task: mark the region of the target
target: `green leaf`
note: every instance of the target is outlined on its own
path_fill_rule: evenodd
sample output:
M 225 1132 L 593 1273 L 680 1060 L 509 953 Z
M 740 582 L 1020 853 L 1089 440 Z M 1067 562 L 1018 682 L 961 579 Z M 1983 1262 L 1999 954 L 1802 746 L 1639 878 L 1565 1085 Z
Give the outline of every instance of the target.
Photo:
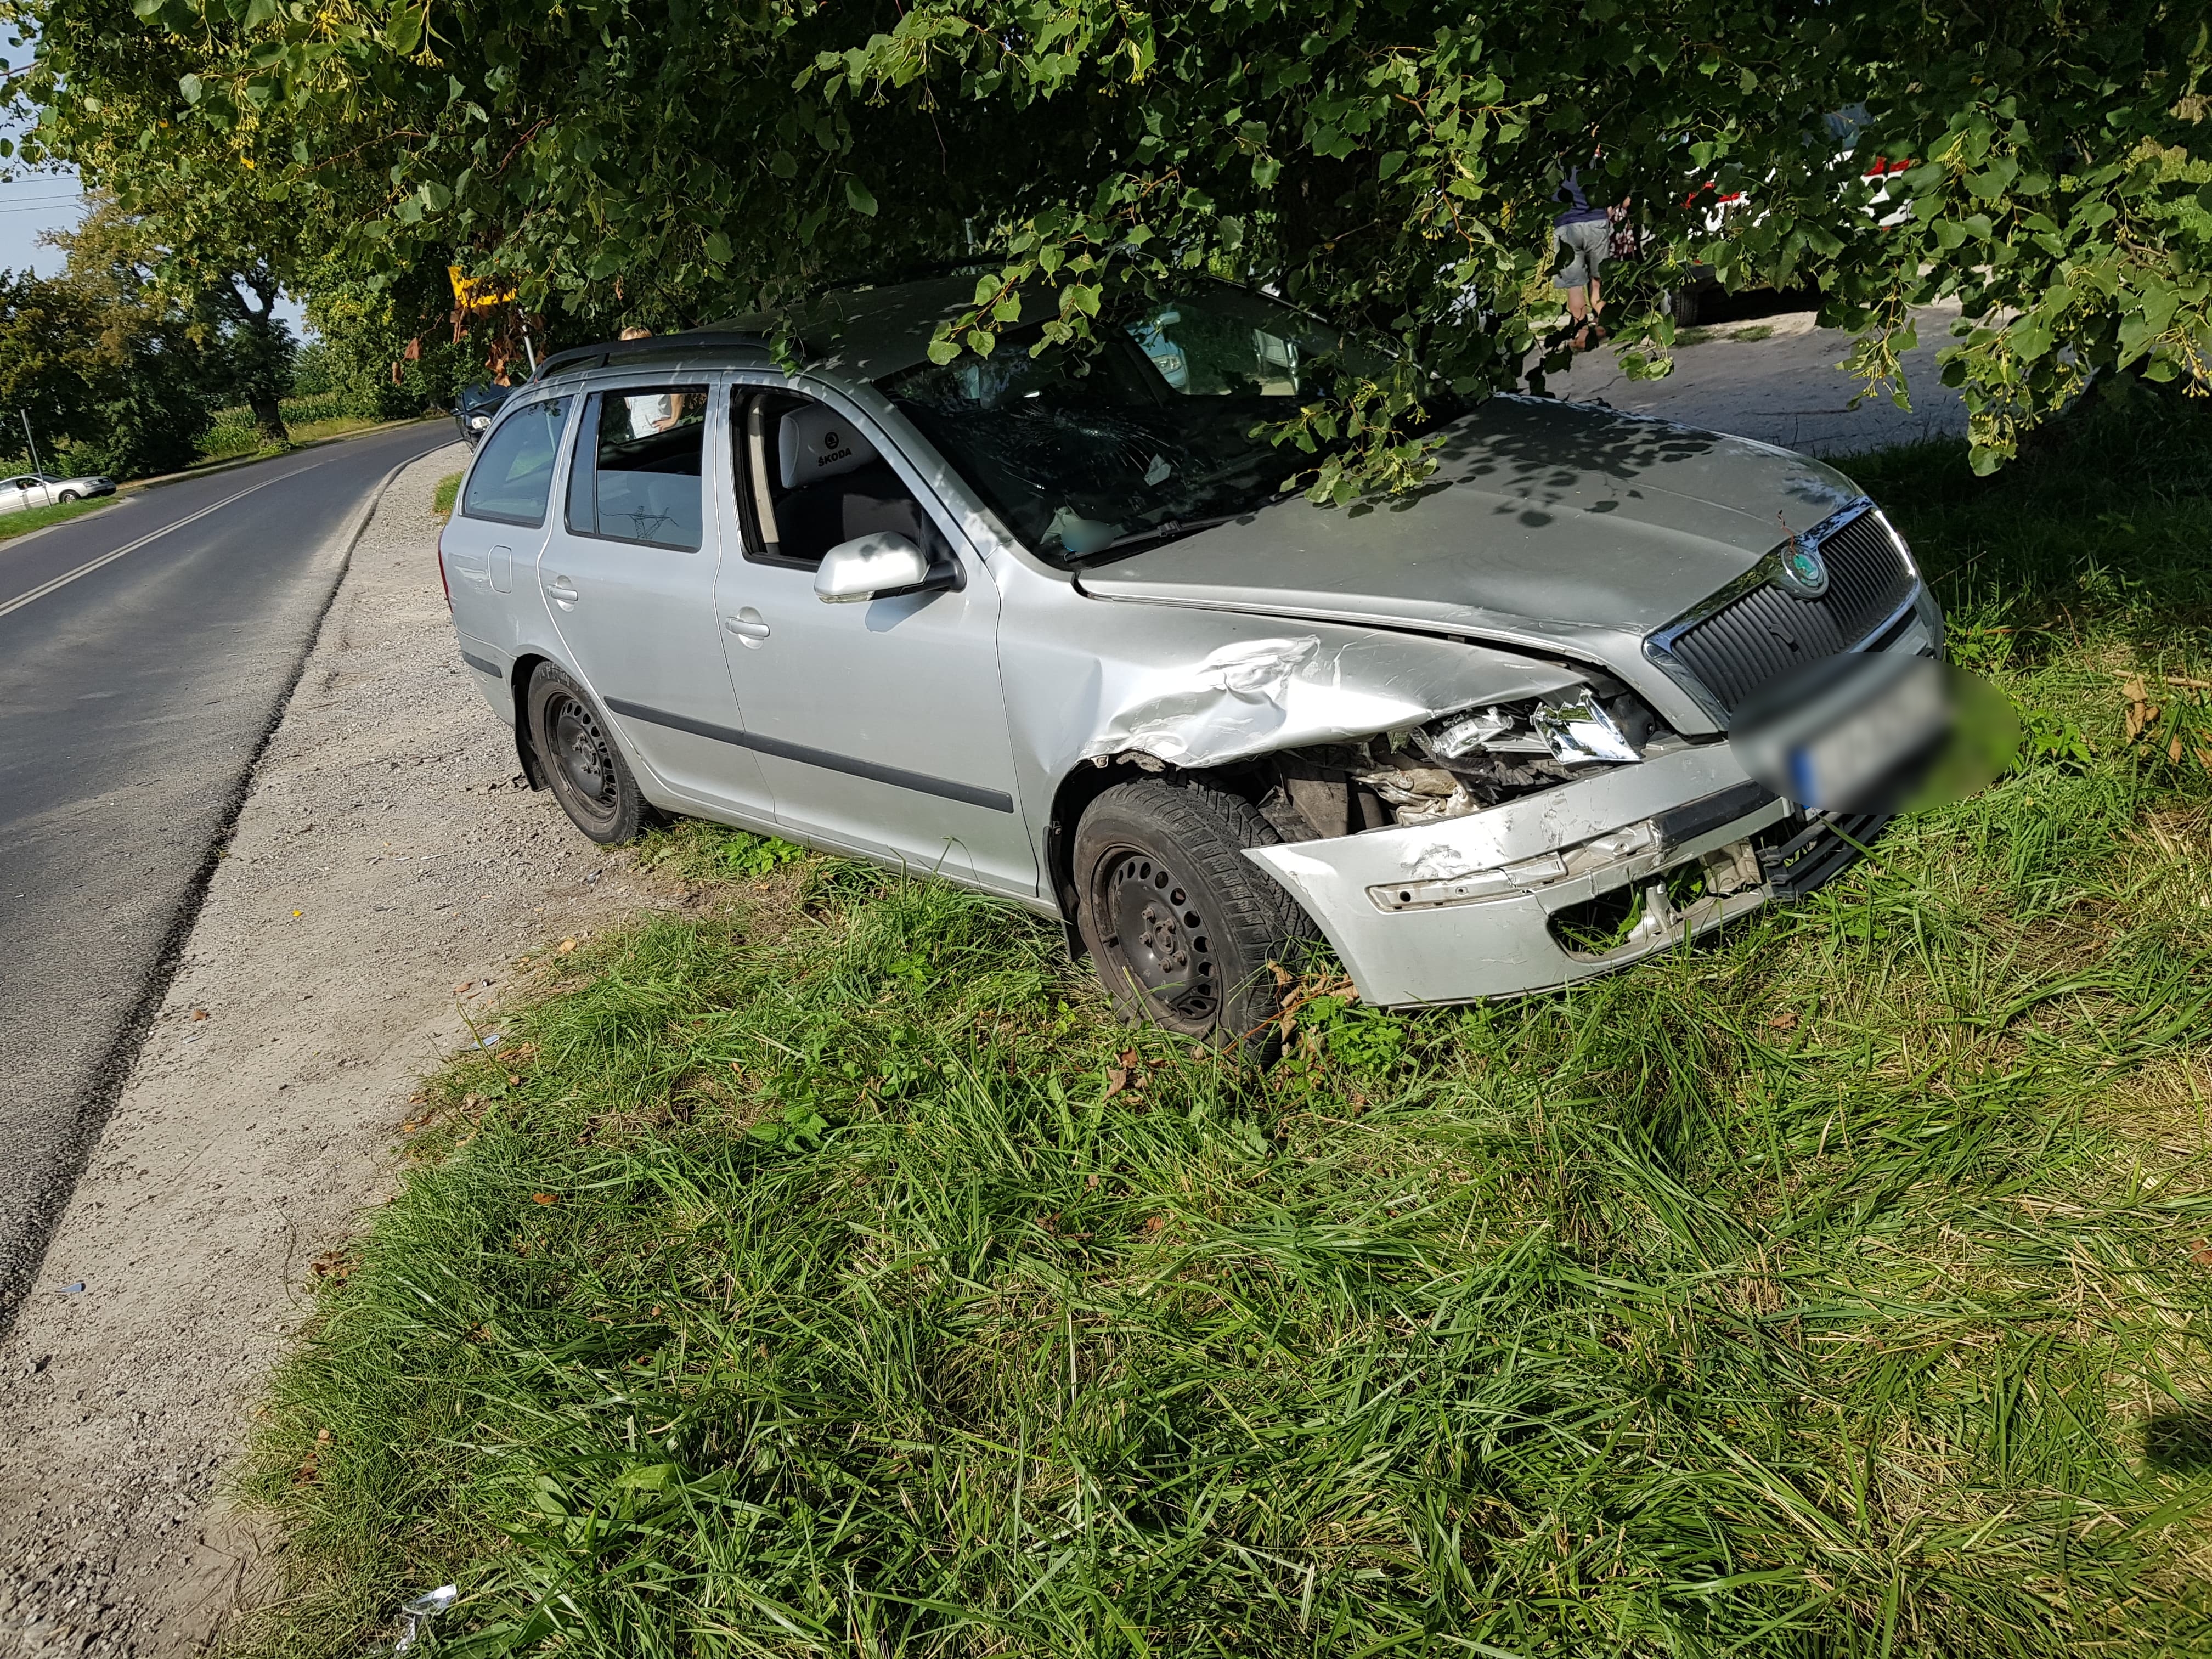
M 709 232 L 704 241 L 704 254 L 710 263 L 717 265 L 726 264 L 732 256 L 730 244 L 722 231 Z
M 1385 153 L 1381 158 L 1378 169 L 1378 178 L 1385 181 L 1395 175 L 1402 167 L 1407 159 L 1407 152 L 1401 150 L 1393 150 Z
M 959 356 L 960 348 L 957 343 L 950 338 L 933 338 L 927 346 L 927 357 L 932 363 L 940 366 L 949 363 Z
M 988 331 L 981 329 L 972 329 L 966 334 L 966 343 L 969 349 L 980 356 L 988 356 L 995 343 L 995 337 Z
M 781 179 L 789 179 L 796 176 L 799 169 L 795 158 L 787 150 L 778 149 L 769 157 L 769 170 L 774 176 Z
M 403 56 L 412 55 L 421 45 L 425 19 L 424 7 L 403 5 L 394 10 L 384 33 L 385 44 L 393 52 Z
M 878 205 L 875 198 L 856 177 L 848 174 L 844 180 L 845 194 L 849 205 L 856 211 L 871 218 L 878 214 Z
M 187 73 L 180 78 L 178 83 L 179 92 L 188 105 L 198 105 L 204 93 L 204 86 L 200 77 L 194 74 Z
M 1993 201 L 2001 197 L 2019 172 L 2019 162 L 2009 157 L 1994 158 L 1982 173 L 1968 176 L 1965 181 L 1971 194 L 1979 200 Z

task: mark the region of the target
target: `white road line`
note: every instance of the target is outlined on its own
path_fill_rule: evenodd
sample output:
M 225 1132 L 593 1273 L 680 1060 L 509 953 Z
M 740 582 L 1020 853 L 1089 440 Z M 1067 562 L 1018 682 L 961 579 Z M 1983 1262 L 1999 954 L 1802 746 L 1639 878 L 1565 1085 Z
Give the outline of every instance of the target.
M 0 605 L 0 617 L 4 617 L 115 561 L 161 538 L 265 487 L 305 473 L 323 463 L 316 462 L 276 477 L 266 479 L 108 552 Z

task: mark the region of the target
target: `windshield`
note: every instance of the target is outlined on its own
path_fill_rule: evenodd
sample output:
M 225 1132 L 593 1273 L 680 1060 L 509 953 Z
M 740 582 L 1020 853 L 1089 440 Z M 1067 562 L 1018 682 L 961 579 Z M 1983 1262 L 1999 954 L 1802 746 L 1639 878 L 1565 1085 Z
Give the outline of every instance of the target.
M 1029 547 L 1060 562 L 1091 560 L 1250 512 L 1279 499 L 1284 478 L 1319 458 L 1250 435 L 1256 424 L 1289 418 L 1296 398 L 1314 392 L 1335 367 L 1373 373 L 1386 360 L 1379 349 L 1342 337 L 1316 319 L 1250 291 L 1207 284 L 1147 308 L 1117 328 L 1102 328 L 1095 356 L 1062 349 L 1030 356 L 1042 329 L 1008 330 L 990 357 L 915 367 L 878 384 Z

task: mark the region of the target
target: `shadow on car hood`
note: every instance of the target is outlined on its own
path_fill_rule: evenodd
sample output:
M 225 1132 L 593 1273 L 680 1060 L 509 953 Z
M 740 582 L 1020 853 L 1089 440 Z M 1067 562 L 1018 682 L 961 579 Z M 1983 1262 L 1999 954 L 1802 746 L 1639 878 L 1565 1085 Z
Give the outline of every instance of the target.
M 1395 500 L 1325 509 L 1296 498 L 1236 521 L 1079 574 L 1083 590 L 1102 598 L 1444 629 L 1530 643 L 1564 645 L 1649 634 L 1746 570 L 1789 534 L 1814 526 L 1859 496 L 1856 486 L 1831 467 L 1768 445 L 1589 406 L 1521 397 L 1497 397 L 1447 429 L 1437 471 L 1419 491 Z

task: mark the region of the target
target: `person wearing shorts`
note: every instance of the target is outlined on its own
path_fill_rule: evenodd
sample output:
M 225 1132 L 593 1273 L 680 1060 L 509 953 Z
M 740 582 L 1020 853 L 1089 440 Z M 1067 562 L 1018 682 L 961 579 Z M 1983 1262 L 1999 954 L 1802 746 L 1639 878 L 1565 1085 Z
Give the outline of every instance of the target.
M 1565 258 L 1553 276 L 1553 289 L 1564 293 L 1574 328 L 1573 342 L 1577 349 L 1591 345 L 1593 331 L 1601 340 L 1604 333 L 1597 320 L 1603 307 L 1600 270 L 1609 252 L 1612 226 L 1605 206 L 1591 206 L 1577 168 L 1569 171 L 1553 198 L 1566 205 L 1554 218 L 1554 258 L 1563 250 Z

